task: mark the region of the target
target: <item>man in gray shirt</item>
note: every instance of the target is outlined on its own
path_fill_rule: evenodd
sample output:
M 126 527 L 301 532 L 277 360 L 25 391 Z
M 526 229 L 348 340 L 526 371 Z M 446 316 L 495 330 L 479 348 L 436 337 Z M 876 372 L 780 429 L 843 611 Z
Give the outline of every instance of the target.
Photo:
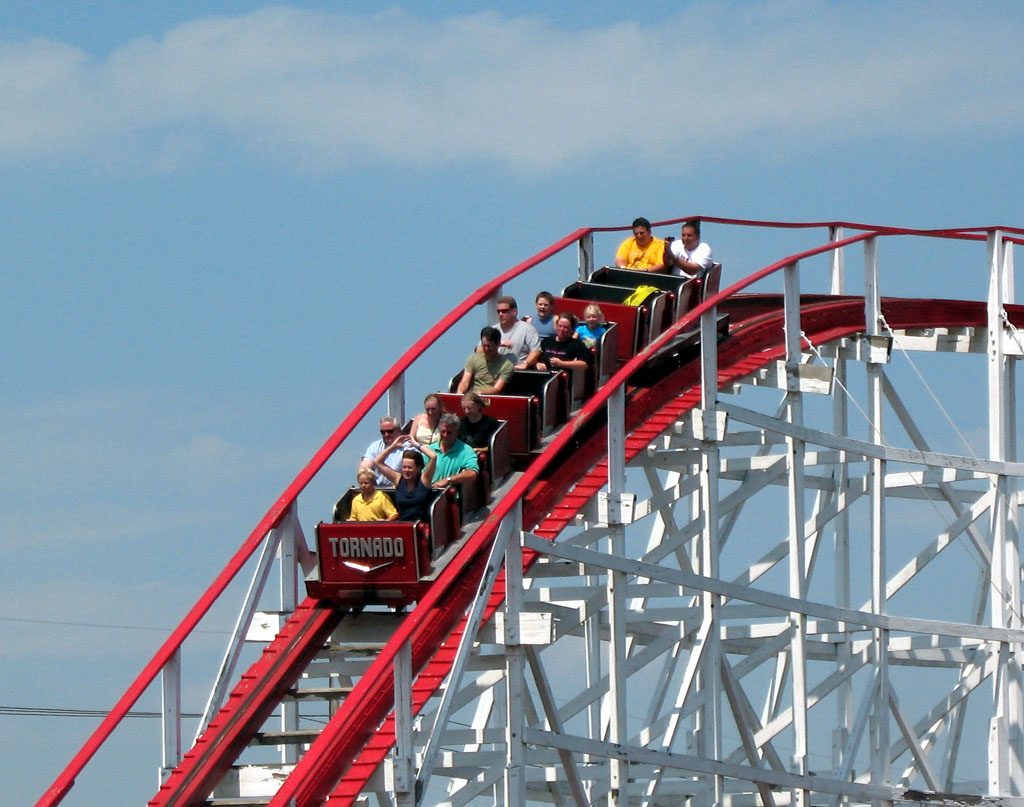
M 541 357 L 540 339 L 536 330 L 531 324 L 518 320 L 518 309 L 515 299 L 510 296 L 502 296 L 497 301 L 496 307 L 499 318 L 498 328 L 501 334 L 501 341 L 499 352 L 510 357 L 517 369 L 531 369 Z

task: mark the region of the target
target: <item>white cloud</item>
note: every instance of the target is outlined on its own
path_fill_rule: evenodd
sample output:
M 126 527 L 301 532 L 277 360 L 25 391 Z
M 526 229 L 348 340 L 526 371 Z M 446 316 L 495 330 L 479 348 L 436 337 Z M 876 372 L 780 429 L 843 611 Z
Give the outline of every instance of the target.
M 235 451 L 225 438 L 219 435 L 196 435 L 191 438 L 186 445 L 173 448 L 172 455 L 177 462 L 189 467 L 201 466 L 207 467 L 218 465 L 237 456 Z
M 1012 5 L 959 6 L 928 4 L 870 5 L 782 1 L 773 3 L 697 2 L 672 18 L 563 31 L 540 17 L 504 17 L 491 12 L 431 22 L 394 9 L 374 16 L 321 13 L 276 6 L 239 17 L 202 18 L 172 29 L 160 40 L 138 39 L 97 60 L 66 44 L 41 40 L 0 46 L 0 160 L 85 154 L 105 161 L 131 155 L 152 170 L 172 170 L 224 136 L 256 153 L 333 169 L 380 160 L 409 165 L 443 165 L 469 160 L 497 161 L 524 172 L 555 170 L 627 151 L 654 161 L 741 143 L 770 153 L 795 153 L 807 144 L 872 136 L 904 140 L 977 137 L 1020 130 L 1021 110 L 1020 12 Z

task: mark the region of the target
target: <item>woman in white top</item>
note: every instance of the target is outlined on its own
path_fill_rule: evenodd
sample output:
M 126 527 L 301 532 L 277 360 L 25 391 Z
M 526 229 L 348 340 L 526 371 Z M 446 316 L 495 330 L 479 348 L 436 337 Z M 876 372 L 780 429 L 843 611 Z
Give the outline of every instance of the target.
M 428 394 L 424 400 L 424 412 L 415 416 L 412 420 L 410 434 L 419 445 L 428 445 L 438 442 L 440 437 L 439 428 L 442 411 L 440 400 L 435 394 Z

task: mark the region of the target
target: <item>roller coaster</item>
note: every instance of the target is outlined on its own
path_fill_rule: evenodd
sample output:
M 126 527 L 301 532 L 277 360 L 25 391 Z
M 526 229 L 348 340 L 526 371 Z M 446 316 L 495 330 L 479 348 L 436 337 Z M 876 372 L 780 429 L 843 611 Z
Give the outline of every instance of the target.
M 146 692 L 158 687 L 162 701 L 159 785 L 149 805 L 371 805 L 737 805 L 936 803 L 1024 805 L 1024 627 L 1021 604 L 1016 362 L 1024 353 L 1024 307 L 1014 304 L 1013 250 L 1024 230 L 1007 227 L 913 230 L 843 222 L 775 223 L 703 217 L 721 244 L 742 228 L 823 234 L 818 246 L 793 253 L 743 277 L 727 264 L 722 286 L 646 279 L 662 286 L 639 307 L 620 303 L 631 274 L 597 266 L 594 239 L 617 228 L 580 228 L 476 290 L 427 332 L 374 385 L 278 499 L 36 806 L 76 803 L 76 782 Z M 405 418 L 405 376 L 433 343 L 460 322 L 493 323 L 495 301 L 511 283 L 530 284 L 531 271 L 572 253 L 578 270 L 554 306 L 561 311 L 597 298 L 615 328 L 590 385 L 560 381 L 509 405 L 510 466 L 483 497 L 443 495 L 445 517 L 428 535 L 448 535 L 431 549 L 417 532 L 378 534 L 378 547 L 419 546 L 396 600 L 361 594 L 393 585 L 367 582 L 331 589 L 324 540 L 308 543 L 298 516 L 298 497 L 365 420 L 386 409 Z M 183 646 L 242 573 L 252 575 L 190 748 L 185 738 Z M 941 244 L 976 290 L 975 300 L 936 299 L 928 280 L 899 265 L 901 282 L 925 293 L 883 297 L 880 244 Z M 343 526 L 332 526 L 325 540 L 348 541 Z M 315 502 L 321 522 L 334 502 Z M 116 799 L 116 773 L 103 778 Z M 276 572 L 280 597 L 267 587 Z

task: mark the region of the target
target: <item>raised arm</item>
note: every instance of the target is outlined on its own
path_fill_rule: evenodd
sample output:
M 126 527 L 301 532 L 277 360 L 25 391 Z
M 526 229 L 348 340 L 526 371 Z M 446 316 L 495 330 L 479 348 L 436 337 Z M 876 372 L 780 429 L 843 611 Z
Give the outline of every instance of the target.
M 385 464 L 386 458 L 402 444 L 410 439 L 408 435 L 400 434 L 392 443 L 384 448 L 375 458 L 373 463 L 377 471 L 382 475 L 388 479 L 391 484 L 396 486 L 401 479 L 401 474 Z
M 428 446 L 421 446 L 420 449 L 423 454 L 427 456 L 427 462 L 421 474 L 421 481 L 427 487 L 431 486 L 436 467 L 437 453 Z
M 686 260 L 680 255 L 669 249 L 666 249 L 666 262 L 669 266 L 678 268 L 688 275 L 695 276 L 700 274 L 711 268 L 713 261 L 711 247 L 702 241 L 690 254 L 690 260 Z

